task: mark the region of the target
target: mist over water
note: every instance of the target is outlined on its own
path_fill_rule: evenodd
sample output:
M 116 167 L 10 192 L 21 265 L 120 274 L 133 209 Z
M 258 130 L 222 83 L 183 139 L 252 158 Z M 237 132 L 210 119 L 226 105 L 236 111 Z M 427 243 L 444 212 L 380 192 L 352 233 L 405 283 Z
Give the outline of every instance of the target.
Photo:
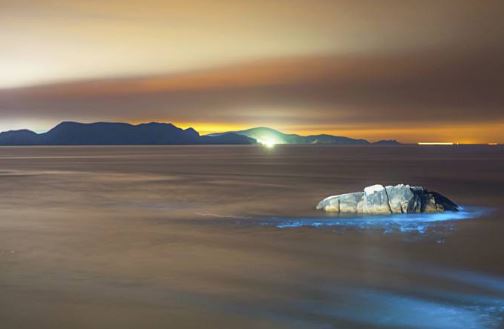
M 458 147 L 278 146 L 272 149 L 255 146 L 77 147 L 0 148 L 0 328 L 285 328 L 501 328 L 504 324 L 504 185 L 504 150 L 499 147 Z M 319 200 L 329 195 L 357 191 L 376 183 L 385 184 L 410 183 L 438 191 L 465 207 L 460 213 L 351 218 L 330 216 L 313 209 Z

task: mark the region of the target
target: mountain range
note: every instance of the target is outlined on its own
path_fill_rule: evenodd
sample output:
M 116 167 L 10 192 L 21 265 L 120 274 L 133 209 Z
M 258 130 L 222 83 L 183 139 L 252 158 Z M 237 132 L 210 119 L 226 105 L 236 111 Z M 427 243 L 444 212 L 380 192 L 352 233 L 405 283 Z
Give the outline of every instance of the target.
M 255 139 L 258 143 L 267 144 L 329 144 L 352 145 L 367 145 L 371 144 L 382 145 L 399 145 L 400 143 L 395 140 L 383 140 L 372 143 L 364 139 L 354 139 L 342 136 L 336 136 L 325 134 L 303 136 L 296 134 L 287 134 L 271 128 L 265 127 L 256 127 L 251 129 L 229 132 L 221 134 L 215 134 L 209 135 L 217 137 L 224 134 L 231 133 L 240 135 Z
M 369 144 L 368 140 L 360 139 L 354 139 L 340 136 L 324 135 L 317 135 L 303 136 L 295 134 L 286 134 L 274 129 L 263 127 L 258 127 L 245 130 L 235 131 L 233 133 L 255 139 L 258 143 L 287 144 Z M 214 134 L 214 136 L 218 136 L 218 134 Z
M 126 123 L 114 123 L 102 122 L 94 123 L 62 122 L 47 132 L 39 134 L 29 130 L 19 130 L 0 133 L 0 145 L 144 145 L 197 144 L 255 144 L 255 140 L 242 135 L 230 133 L 223 134 L 219 136 L 202 136 L 195 130 L 191 128 L 183 129 L 177 127 L 169 123 L 156 123 L 156 122 L 134 125 Z
M 160 123 L 154 122 L 135 125 L 124 123 L 98 122 L 94 123 L 63 122 L 46 132 L 38 134 L 29 130 L 13 130 L 0 133 L 0 145 L 191 145 L 232 144 L 253 144 L 257 143 L 268 144 L 358 144 L 366 145 L 371 143 L 363 139 L 354 139 L 346 137 L 326 135 L 301 136 L 294 134 L 286 134 L 270 128 L 261 127 L 245 130 L 206 135 L 200 135 L 194 128 L 182 129 L 170 123 Z M 380 141 L 379 144 L 399 144 L 395 141 Z

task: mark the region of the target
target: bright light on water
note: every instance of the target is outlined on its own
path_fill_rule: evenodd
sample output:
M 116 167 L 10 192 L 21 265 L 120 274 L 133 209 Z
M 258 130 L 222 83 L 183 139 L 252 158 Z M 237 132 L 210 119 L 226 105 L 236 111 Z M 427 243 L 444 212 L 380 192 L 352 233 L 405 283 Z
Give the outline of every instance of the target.
M 271 149 L 272 147 L 273 149 L 276 144 L 280 144 L 282 142 L 275 137 L 276 136 L 270 135 L 265 135 L 267 136 L 262 136 L 259 138 L 257 138 L 257 142 L 265 147 Z
M 262 142 L 262 146 L 263 145 L 267 148 L 271 149 L 275 147 L 273 146 L 277 145 L 272 141 L 269 140 L 267 141 Z
M 404 214 L 384 216 L 365 216 L 343 217 L 328 217 L 306 218 L 273 218 L 265 224 L 272 225 L 282 229 L 286 228 L 309 227 L 334 227 L 360 229 L 381 229 L 386 233 L 394 231 L 405 232 L 414 232 L 424 234 L 430 228 L 440 223 L 471 219 L 479 217 L 484 214 L 486 210 L 482 208 L 464 208 L 457 212 L 432 213 L 428 214 Z

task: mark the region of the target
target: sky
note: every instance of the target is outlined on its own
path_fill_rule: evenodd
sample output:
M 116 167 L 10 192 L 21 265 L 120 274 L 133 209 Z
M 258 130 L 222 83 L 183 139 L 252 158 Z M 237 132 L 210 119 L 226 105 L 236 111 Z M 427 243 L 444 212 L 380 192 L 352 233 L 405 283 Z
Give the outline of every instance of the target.
M 208 133 L 262 126 L 304 134 L 328 133 L 372 140 L 395 139 L 405 142 L 447 141 L 465 143 L 504 142 L 504 4 L 501 0 L 253 0 L 174 1 L 164 0 L 107 0 L 0 0 L 0 131 L 24 128 L 42 132 L 62 121 L 116 121 L 136 123 L 156 121 L 171 122 L 182 127 L 192 126 L 202 133 Z

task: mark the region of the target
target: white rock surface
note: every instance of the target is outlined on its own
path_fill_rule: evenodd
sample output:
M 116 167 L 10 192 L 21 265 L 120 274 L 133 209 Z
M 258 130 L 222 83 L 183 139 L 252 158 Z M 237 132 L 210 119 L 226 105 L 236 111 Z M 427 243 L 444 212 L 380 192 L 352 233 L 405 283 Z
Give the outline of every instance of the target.
M 403 184 L 399 184 L 394 186 L 385 186 L 377 184 L 364 188 L 364 192 L 357 192 L 331 196 L 320 201 L 316 208 L 328 212 L 354 214 L 365 214 L 384 215 L 398 213 L 442 212 L 447 210 L 454 211 L 458 211 L 458 206 L 453 202 L 439 193 L 427 190 L 420 186 L 412 186 Z

